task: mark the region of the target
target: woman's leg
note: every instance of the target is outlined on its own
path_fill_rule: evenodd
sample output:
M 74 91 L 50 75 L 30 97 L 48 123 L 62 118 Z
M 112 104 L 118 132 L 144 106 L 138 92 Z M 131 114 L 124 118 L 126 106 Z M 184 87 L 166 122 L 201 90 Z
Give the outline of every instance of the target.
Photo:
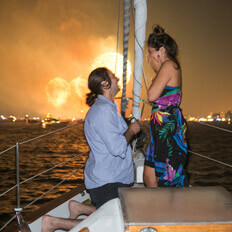
M 144 169 L 143 176 L 144 183 L 146 187 L 157 187 L 159 178 L 156 178 L 155 169 L 151 167 L 144 165 Z

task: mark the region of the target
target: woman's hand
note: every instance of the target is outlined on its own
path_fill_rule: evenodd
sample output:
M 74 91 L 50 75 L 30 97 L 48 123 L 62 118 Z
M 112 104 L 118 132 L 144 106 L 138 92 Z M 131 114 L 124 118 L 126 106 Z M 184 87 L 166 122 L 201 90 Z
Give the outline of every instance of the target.
M 146 59 L 148 63 L 154 72 L 157 73 L 159 70 L 161 66 L 161 61 L 159 60 L 157 60 L 149 54 L 147 54 Z

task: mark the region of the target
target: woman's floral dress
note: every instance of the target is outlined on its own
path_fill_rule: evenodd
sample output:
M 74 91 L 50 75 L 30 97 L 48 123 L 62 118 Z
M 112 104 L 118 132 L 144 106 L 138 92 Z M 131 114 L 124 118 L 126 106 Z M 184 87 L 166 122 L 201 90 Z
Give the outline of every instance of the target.
M 172 87 L 166 86 L 161 95 L 157 100 L 153 102 L 153 103 L 150 121 L 150 143 L 147 149 L 146 154 L 145 161 L 145 165 L 155 168 L 156 176 L 160 178 L 158 186 L 174 186 L 179 187 L 184 186 L 188 186 L 188 182 L 184 168 L 187 158 L 187 152 L 186 133 L 187 125 L 181 111 L 180 107 L 179 107 L 181 99 L 181 87 Z

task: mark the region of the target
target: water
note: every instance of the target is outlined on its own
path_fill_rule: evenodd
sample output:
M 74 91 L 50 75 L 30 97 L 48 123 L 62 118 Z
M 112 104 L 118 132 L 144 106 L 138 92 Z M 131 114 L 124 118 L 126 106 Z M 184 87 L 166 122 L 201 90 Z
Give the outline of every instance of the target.
M 88 151 L 88 147 L 83 132 L 83 123 L 75 126 L 26 144 L 20 146 L 20 163 L 21 181 L 50 168 L 73 157 L 78 154 Z M 72 173 L 79 169 L 80 171 L 74 175 L 63 184 L 52 191 L 42 199 L 38 201 L 33 205 L 24 210 L 25 214 L 38 208 L 44 203 L 59 196 L 82 183 L 83 183 L 83 167 L 87 158 L 87 154 L 78 157 L 70 162 L 66 163 L 59 167 L 26 183 L 21 185 L 21 205 L 25 206 L 58 183 Z M 232 134 L 192 122 L 188 123 L 189 128 L 188 139 L 190 146 L 190 150 L 232 165 Z M 189 154 L 189 159 L 187 169 L 190 179 L 190 184 L 194 186 L 223 186 L 232 193 L 232 168 L 227 167 L 191 154 Z M 53 125 L 45 129 L 41 128 L 40 124 L 33 123 L 27 124 L 23 122 L 18 122 L 14 123 L 8 122 L 0 122 L 0 152 L 12 146 L 17 142 L 21 142 L 55 130 L 65 125 Z M 14 149 L 0 155 L 0 194 L 15 185 L 15 160 Z M 0 227 L 14 215 L 13 208 L 16 204 L 15 189 L 0 198 Z M 232 126 L 225 123 L 217 123 L 215 125 L 232 131 Z M 146 143 L 148 143 L 149 138 L 148 123 L 144 123 L 143 127 L 147 134 Z
M 19 149 L 20 155 L 20 167 L 21 181 L 42 172 L 63 162 L 70 159 L 78 154 L 88 151 L 89 149 L 83 133 L 83 123 L 37 140 L 21 145 Z M 20 189 L 21 195 L 21 204 L 23 207 L 50 189 L 79 168 L 81 170 L 79 171 L 60 186 L 56 188 L 46 196 L 24 211 L 25 213 L 30 212 L 38 208 L 44 203 L 59 196 L 82 183 L 83 183 L 83 168 L 87 157 L 87 153 L 51 171 L 21 185 Z M 60 124 L 55 124 L 43 129 L 40 124 L 34 123 L 27 124 L 23 122 L 17 122 L 13 123 L 5 122 L 0 122 L 0 152 L 12 146 L 17 142 L 21 142 L 41 135 L 65 126 Z M 12 150 L 0 155 L 0 194 L 15 185 L 15 149 Z M 3 225 L 3 222 L 8 221 L 14 214 L 13 209 L 16 205 L 15 189 L 0 198 L 0 229 Z
M 221 161 L 230 165 L 232 165 L 232 133 L 220 130 L 193 122 L 188 122 L 189 130 L 188 136 L 189 146 L 189 150 L 214 159 Z M 190 183 L 195 186 L 222 186 L 232 193 L 232 168 L 214 162 L 197 156 L 192 154 L 191 153 L 188 161 L 187 170 L 190 176 Z M 216 122 L 208 124 L 211 125 L 226 129 L 232 132 L 232 125 L 222 122 Z

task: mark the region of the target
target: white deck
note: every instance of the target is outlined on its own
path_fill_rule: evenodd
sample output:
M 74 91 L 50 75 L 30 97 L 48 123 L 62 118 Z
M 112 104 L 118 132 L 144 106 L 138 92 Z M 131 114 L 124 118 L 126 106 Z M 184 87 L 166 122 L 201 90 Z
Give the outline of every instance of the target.
M 105 231 L 114 232 L 123 232 L 124 230 L 124 223 L 122 213 L 121 206 L 119 198 L 115 198 L 115 199 L 109 201 L 103 205 L 96 211 L 89 216 L 70 231 L 71 232 L 77 232 L 84 228 L 88 228 L 90 232 L 101 232 Z

